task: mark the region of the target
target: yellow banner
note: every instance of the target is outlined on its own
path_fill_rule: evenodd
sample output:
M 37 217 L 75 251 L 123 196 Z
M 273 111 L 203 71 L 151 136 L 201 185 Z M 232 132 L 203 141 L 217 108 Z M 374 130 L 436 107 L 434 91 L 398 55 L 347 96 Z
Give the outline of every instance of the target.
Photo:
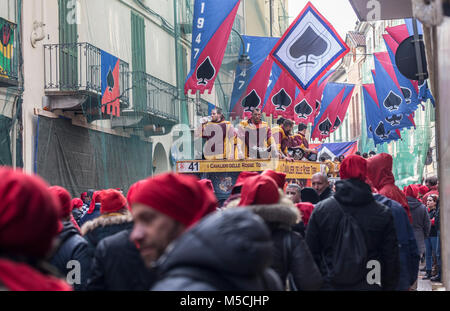
M 295 162 L 265 160 L 246 160 L 244 161 L 181 161 L 177 162 L 177 173 L 216 173 L 237 172 L 248 171 L 261 172 L 265 170 L 270 169 L 287 174 L 287 179 L 311 179 L 313 175 L 321 171 L 321 163 L 297 161 Z

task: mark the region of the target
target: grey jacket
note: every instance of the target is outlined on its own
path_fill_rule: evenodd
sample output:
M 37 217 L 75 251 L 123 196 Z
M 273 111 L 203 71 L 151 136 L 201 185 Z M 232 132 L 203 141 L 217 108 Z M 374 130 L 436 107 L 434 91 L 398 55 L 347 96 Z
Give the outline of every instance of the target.
M 410 207 L 411 216 L 413 221 L 413 228 L 419 251 L 420 254 L 423 254 L 425 251 L 425 240 L 428 236 L 430 232 L 431 225 L 427 209 L 420 201 L 412 197 L 407 197 L 409 207 Z

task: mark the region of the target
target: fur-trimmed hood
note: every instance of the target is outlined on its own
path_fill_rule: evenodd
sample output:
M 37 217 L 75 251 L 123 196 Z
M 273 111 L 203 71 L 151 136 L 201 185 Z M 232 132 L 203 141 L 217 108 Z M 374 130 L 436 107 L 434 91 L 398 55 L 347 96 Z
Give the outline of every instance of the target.
M 267 223 L 277 223 L 291 227 L 300 222 L 301 218 L 301 213 L 297 207 L 293 204 L 291 200 L 287 198 L 280 189 L 280 199 L 277 204 L 269 205 L 254 205 L 246 207 L 259 216 Z M 234 208 L 238 207 L 240 199 L 235 200 L 230 202 L 225 209 Z
M 81 228 L 81 232 L 83 236 L 91 232 L 100 227 L 104 227 L 114 225 L 119 225 L 134 222 L 131 213 L 127 210 L 125 210 L 121 213 L 116 213 L 106 214 L 85 223 Z

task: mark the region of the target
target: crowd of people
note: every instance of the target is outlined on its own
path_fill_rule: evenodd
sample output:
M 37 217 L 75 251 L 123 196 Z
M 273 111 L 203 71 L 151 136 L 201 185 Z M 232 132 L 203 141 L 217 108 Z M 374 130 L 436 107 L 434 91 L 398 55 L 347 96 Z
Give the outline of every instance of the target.
M 67 190 L 58 186 L 49 187 L 41 178 L 5 167 L 0 168 L 0 290 L 94 291 L 98 290 L 165 291 L 209 291 L 214 290 L 255 291 L 374 290 L 415 290 L 421 261 L 425 257 L 427 278 L 441 279 L 438 178 L 428 178 L 424 185 L 410 185 L 402 191 L 395 185 L 392 155 L 378 154 L 368 159 L 355 155 L 347 156 L 339 165 L 339 180 L 331 187 L 327 174 L 318 173 L 312 177 L 310 188 L 287 183 L 285 174 L 273 171 L 241 173 L 228 200 L 219 207 L 211 181 L 181 174 L 167 173 L 139 181 L 130 187 L 125 198 L 121 189 L 91 190 L 74 199 Z M 379 264 L 378 279 L 372 280 L 368 277 L 373 261 Z

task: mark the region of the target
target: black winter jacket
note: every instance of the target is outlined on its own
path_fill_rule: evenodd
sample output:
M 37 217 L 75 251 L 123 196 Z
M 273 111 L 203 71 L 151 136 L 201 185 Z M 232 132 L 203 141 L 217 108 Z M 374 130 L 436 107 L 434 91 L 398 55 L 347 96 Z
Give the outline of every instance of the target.
M 271 231 L 274 246 L 273 251 L 273 259 L 271 267 L 275 270 L 282 281 L 285 285 L 289 273 L 291 273 L 295 285 L 298 290 L 319 290 L 322 285 L 322 277 L 318 268 L 303 237 L 296 232 L 292 231 L 292 227 L 300 218 L 299 210 L 290 201 L 282 199 L 279 204 L 271 205 L 258 205 L 248 207 L 265 221 Z
M 81 228 L 81 232 L 92 248 L 95 249 L 101 240 L 107 237 L 115 234 L 121 231 L 133 228 L 133 221 L 132 216 L 130 212 L 127 211 L 122 214 L 109 214 L 103 215 L 93 220 L 86 222 Z
M 160 275 L 160 280 L 151 290 L 158 291 L 250 291 L 282 290 L 283 286 L 275 272 L 269 268 L 272 255 L 272 245 L 270 233 L 262 219 L 246 209 L 240 208 L 233 208 L 221 212 L 217 212 L 204 219 L 194 227 L 185 233 L 176 241 L 168 247 L 168 251 L 158 260 L 158 268 Z
M 319 195 L 320 201 L 323 201 L 331 197 L 333 197 L 334 193 L 330 187 L 327 187 L 322 194 Z
M 362 275 L 360 282 L 351 286 L 344 286 L 332 283 L 332 278 L 328 271 L 332 271 L 332 266 L 336 233 L 343 213 L 333 198 L 328 199 L 317 204 L 309 222 L 306 235 L 306 240 L 324 278 L 325 285 L 322 289 L 329 290 L 396 290 L 399 279 L 399 255 L 398 242 L 392 214 L 388 208 L 376 202 L 373 197 L 369 185 L 359 180 L 352 179 L 337 182 L 335 198 L 347 212 L 355 218 L 364 236 L 368 253 L 368 261 L 377 260 L 381 265 L 381 289 L 377 284 L 369 285 L 367 281 L 367 275 Z M 372 270 L 367 269 L 368 274 Z
M 80 284 L 73 284 L 74 290 L 78 291 L 87 289 L 86 288 L 87 281 L 90 275 L 91 265 L 93 254 L 93 252 L 88 243 L 80 234 L 78 230 L 74 226 L 70 220 L 63 223 L 64 227 L 58 238 L 60 243 L 59 247 L 52 257 L 50 263 L 65 277 L 76 267 L 70 264 L 67 268 L 67 263 L 72 260 L 80 262 Z
M 96 249 L 93 261 L 90 279 L 88 281 L 87 290 L 92 291 L 148 291 L 156 279 L 155 272 L 147 269 L 136 247 L 130 240 L 131 229 L 120 232 L 104 239 L 100 242 Z

